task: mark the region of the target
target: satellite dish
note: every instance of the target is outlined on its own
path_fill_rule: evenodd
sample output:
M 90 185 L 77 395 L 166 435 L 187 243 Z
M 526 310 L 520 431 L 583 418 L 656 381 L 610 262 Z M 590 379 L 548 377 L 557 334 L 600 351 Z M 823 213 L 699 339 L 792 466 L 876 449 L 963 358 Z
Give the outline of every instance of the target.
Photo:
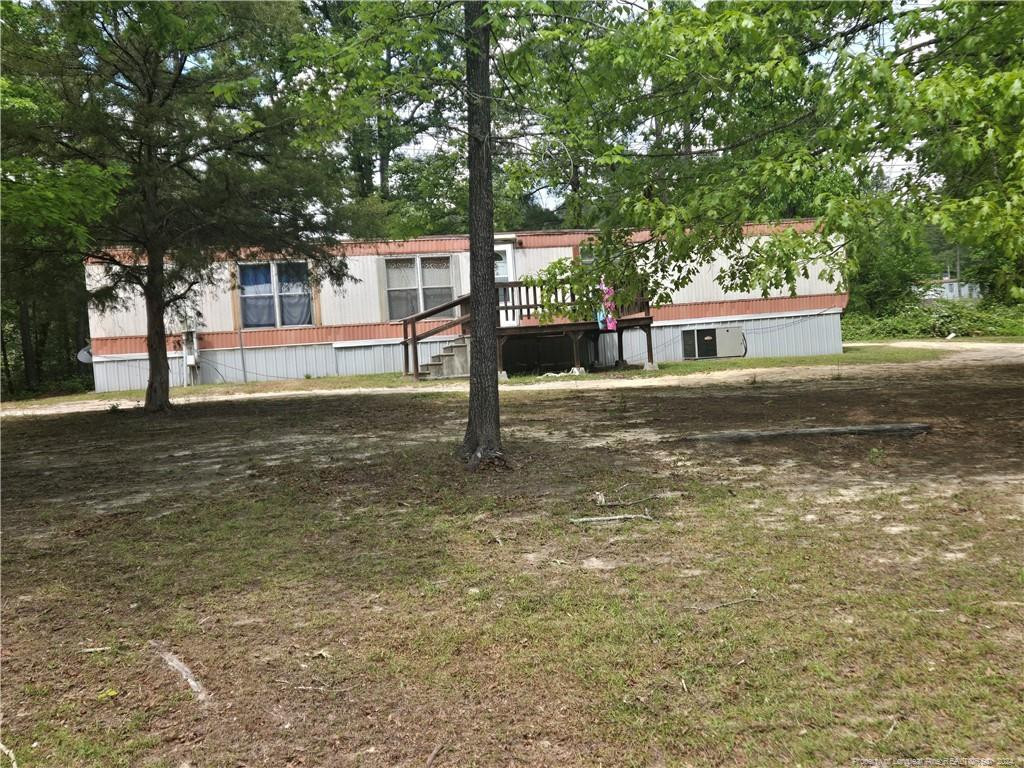
M 79 362 L 86 364 L 92 364 L 93 358 L 90 346 L 87 345 L 80 350 L 77 354 L 77 358 Z

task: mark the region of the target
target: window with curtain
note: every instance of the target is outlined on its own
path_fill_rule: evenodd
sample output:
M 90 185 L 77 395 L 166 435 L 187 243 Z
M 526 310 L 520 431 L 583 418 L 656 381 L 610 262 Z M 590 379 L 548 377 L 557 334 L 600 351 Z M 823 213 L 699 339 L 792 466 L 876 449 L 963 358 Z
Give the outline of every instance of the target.
M 454 292 L 450 256 L 435 257 L 388 258 L 385 263 L 388 312 L 389 320 L 399 320 L 445 303 L 454 298 Z M 444 317 L 454 316 L 453 311 L 449 310 L 438 315 Z
M 312 306 L 307 263 L 302 262 L 272 262 L 261 264 L 239 264 L 239 273 L 242 327 L 255 328 L 312 325 Z
M 280 326 L 312 325 L 312 310 L 308 270 L 308 265 L 303 262 L 287 262 L 274 265 L 277 269 L 277 280 Z

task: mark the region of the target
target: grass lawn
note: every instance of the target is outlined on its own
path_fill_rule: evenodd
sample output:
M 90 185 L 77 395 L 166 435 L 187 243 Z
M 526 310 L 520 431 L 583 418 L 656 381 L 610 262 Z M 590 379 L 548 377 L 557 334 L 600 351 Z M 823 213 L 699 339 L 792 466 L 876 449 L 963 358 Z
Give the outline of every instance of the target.
M 243 394 L 273 392 L 289 392 L 325 389 L 374 388 L 418 385 L 419 383 L 398 373 L 340 376 L 231 383 L 204 384 L 188 387 L 175 387 L 171 389 L 172 398 L 186 396 Z M 100 393 L 91 391 L 72 394 L 15 399 L 5 401 L 3 405 L 9 408 L 20 408 L 37 404 L 48 405 L 99 400 L 144 400 L 145 390 L 124 390 Z
M 574 378 L 645 378 L 669 375 L 687 375 L 722 370 L 753 368 L 773 368 L 791 366 L 852 365 L 886 363 L 907 363 L 938 359 L 950 353 L 943 350 L 871 346 L 866 347 L 848 346 L 841 355 L 764 358 L 720 359 L 660 364 L 658 371 L 647 372 L 638 367 L 598 372 Z M 436 387 L 438 383 L 425 380 L 417 382 L 398 373 L 388 373 L 224 384 L 210 384 L 172 389 L 172 397 L 308 391 L 315 390 L 406 387 L 413 386 L 425 388 Z M 142 389 L 100 393 L 91 392 L 5 401 L 0 408 L 18 408 L 100 400 L 141 400 L 145 397 Z M 523 374 L 510 377 L 513 384 L 531 384 L 538 381 L 549 381 L 550 377 Z
M 466 474 L 451 458 L 463 426 L 465 395 L 439 392 L 204 403 L 182 406 L 167 418 L 122 411 L 5 419 L 3 445 L 3 739 L 24 766 L 423 766 L 438 747 L 433 766 L 851 765 L 856 758 L 1011 758 L 1024 754 L 1021 660 L 1024 655 L 1024 525 L 1021 514 L 1022 365 L 887 369 L 883 378 L 825 380 L 760 387 L 619 389 L 584 392 L 503 391 L 503 424 L 513 471 Z M 745 444 L 692 444 L 678 439 L 690 431 L 915 420 L 930 422 L 934 431 L 916 438 L 818 438 Z M 212 695 L 201 703 L 156 651 L 177 653 Z M 574 517 L 647 511 L 653 519 L 613 524 L 573 525 Z M 596 493 L 625 506 L 599 507 Z

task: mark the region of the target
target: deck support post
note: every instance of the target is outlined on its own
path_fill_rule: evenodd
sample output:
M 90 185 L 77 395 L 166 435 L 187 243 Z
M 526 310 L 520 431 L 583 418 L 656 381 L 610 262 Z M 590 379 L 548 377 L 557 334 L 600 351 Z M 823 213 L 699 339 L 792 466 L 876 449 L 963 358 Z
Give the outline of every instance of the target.
M 507 337 L 499 334 L 496 339 L 497 353 L 497 361 L 498 377 L 499 381 L 508 381 L 508 376 L 504 366 L 503 355 L 503 349 L 504 345 L 507 340 Z
M 569 334 L 572 340 L 574 369 L 578 370 L 581 368 L 579 343 L 582 336 L 581 332 L 576 331 Z
M 408 329 L 408 321 L 403 320 L 403 374 L 408 376 L 410 372 L 409 367 L 409 352 Z
M 412 321 L 410 338 L 413 373 L 414 380 L 420 380 L 420 372 L 418 348 L 418 341 L 416 337 L 416 325 L 415 321 Z
M 653 344 L 652 327 L 649 325 L 642 328 L 646 336 L 647 362 L 644 367 L 645 370 L 657 370 L 657 365 L 654 360 Z
M 617 352 L 618 354 L 615 366 L 618 368 L 625 367 L 626 363 L 624 356 L 623 329 L 617 327 L 616 331 L 617 335 Z

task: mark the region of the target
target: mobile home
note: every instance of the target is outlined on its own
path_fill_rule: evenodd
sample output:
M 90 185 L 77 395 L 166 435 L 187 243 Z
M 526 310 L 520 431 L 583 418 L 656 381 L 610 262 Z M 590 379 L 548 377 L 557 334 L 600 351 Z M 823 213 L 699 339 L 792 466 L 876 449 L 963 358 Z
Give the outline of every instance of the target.
M 172 386 L 199 383 L 235 382 L 410 371 L 407 319 L 455 302 L 469 292 L 469 245 L 467 236 L 432 236 L 400 241 L 351 242 L 343 248 L 354 282 L 310 285 L 306 263 L 283 261 L 221 261 L 215 265 L 215 281 L 196 290 L 195 311 L 185 319 L 167 316 Z M 688 286 L 672 294 L 672 303 L 647 310 L 647 320 L 634 324 L 644 333 L 602 334 L 586 345 L 584 365 L 613 364 L 621 356 L 629 364 L 739 355 L 751 357 L 841 353 L 840 316 L 848 298 L 818 274 L 799 279 L 794 296 L 784 289 L 770 294 L 725 292 L 715 279 L 726 262 L 722 259 L 704 268 Z M 97 392 L 144 388 L 147 378 L 145 307 L 140 293 L 115 308 L 90 310 L 91 347 Z M 504 233 L 496 236 L 496 280 L 511 285 L 560 258 L 575 256 L 594 232 L 579 230 Z M 415 358 L 425 367 L 465 330 L 451 321 L 457 305 L 419 321 L 418 330 L 450 326 L 416 342 Z M 557 339 L 507 357 L 505 367 L 553 368 L 570 366 L 572 350 Z M 751 238 L 767 236 L 788 227 L 811 232 L 814 221 L 801 220 L 746 227 L 744 235 Z M 499 323 L 507 332 L 537 324 L 529 309 L 505 311 Z M 106 267 L 99 262 L 87 264 L 87 286 L 97 288 L 107 279 Z

